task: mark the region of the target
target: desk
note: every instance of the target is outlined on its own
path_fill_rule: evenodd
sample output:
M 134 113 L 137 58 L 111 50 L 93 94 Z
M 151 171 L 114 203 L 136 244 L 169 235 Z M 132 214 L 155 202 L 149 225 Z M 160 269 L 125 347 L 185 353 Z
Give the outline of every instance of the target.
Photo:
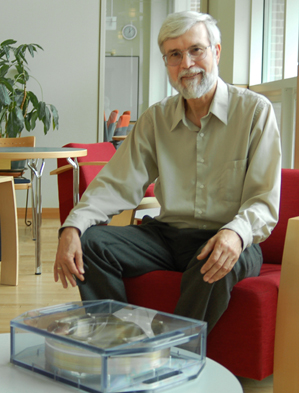
M 76 203 L 79 198 L 78 191 L 79 173 L 77 160 L 72 160 L 71 157 L 75 158 L 87 155 L 87 149 L 63 148 L 39 147 L 8 147 L 6 148 L 0 148 L 0 160 L 9 160 L 13 161 L 20 160 L 28 160 L 28 167 L 30 168 L 32 177 L 32 195 L 33 227 L 34 237 L 36 241 L 35 246 L 35 274 L 41 274 L 40 245 L 40 238 L 41 216 L 42 209 L 41 194 L 41 179 L 45 163 L 45 159 L 50 158 L 66 158 L 73 167 L 74 171 L 74 199 Z M 42 159 L 41 164 L 38 169 L 38 159 Z
M 14 365 L 9 362 L 10 354 L 10 333 L 0 334 L 0 381 L 1 391 L 8 393 L 23 392 L 21 393 L 50 392 L 52 393 L 79 392 L 83 391 L 71 387 L 60 382 L 56 382 L 49 378 Z M 197 379 L 178 386 L 162 391 L 166 393 L 220 393 L 242 393 L 243 389 L 235 376 L 222 366 L 211 359 L 207 359 L 207 363 Z

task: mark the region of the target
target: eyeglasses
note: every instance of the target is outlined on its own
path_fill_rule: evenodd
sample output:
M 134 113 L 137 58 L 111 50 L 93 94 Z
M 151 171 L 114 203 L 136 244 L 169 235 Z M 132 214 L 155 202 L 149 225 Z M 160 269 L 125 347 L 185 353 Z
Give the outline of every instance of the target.
M 196 61 L 202 60 L 206 57 L 207 53 L 207 49 L 212 46 L 210 45 L 204 48 L 197 46 L 192 46 L 192 47 L 188 49 L 183 51 L 177 50 L 175 50 L 163 56 L 164 61 L 166 65 L 173 66 L 179 65 L 182 61 L 183 57 L 183 54 L 186 52 L 190 59 Z

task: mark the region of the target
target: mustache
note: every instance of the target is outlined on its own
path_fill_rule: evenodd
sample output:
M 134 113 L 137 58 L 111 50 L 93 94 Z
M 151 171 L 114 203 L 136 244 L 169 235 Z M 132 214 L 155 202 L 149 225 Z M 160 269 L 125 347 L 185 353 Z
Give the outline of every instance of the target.
M 183 70 L 179 73 L 178 78 L 181 79 L 183 77 L 190 77 L 199 73 L 202 73 L 204 77 L 205 75 L 205 70 L 199 67 L 194 67 L 190 70 Z

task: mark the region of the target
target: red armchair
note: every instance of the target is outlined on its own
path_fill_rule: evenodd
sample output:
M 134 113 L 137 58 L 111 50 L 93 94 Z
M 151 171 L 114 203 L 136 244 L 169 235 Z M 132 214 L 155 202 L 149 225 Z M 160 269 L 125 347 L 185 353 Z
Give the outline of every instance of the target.
M 279 222 L 268 239 L 261 244 L 264 260 L 259 277 L 244 279 L 235 286 L 231 295 L 231 300 L 227 309 L 209 335 L 207 342 L 207 356 L 218 362 L 227 368 L 234 374 L 238 376 L 260 380 L 272 374 L 273 370 L 274 343 L 276 316 L 282 257 L 288 219 L 299 215 L 299 170 L 282 169 L 282 180 L 280 216 Z M 174 309 L 180 294 L 180 283 L 182 274 L 178 272 L 155 271 L 139 277 L 124 279 L 129 303 L 172 313 Z

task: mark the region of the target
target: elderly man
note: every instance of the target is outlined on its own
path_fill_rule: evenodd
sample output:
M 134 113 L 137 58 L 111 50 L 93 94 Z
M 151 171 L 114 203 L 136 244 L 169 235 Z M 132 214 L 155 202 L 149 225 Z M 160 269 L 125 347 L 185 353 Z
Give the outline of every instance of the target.
M 65 288 L 68 282 L 74 286 L 78 284 L 82 300 L 87 300 L 108 298 L 126 302 L 126 295 L 122 277 L 132 277 L 158 269 L 183 271 L 180 298 L 175 310 L 176 314 L 207 321 L 209 332 L 227 307 L 233 286 L 244 277 L 258 276 L 262 262 L 261 250 L 258 244 L 269 236 L 278 219 L 280 188 L 280 139 L 272 107 L 267 99 L 250 91 L 225 84 L 218 76 L 218 66 L 221 50 L 220 33 L 213 18 L 208 15 L 191 12 L 182 12 L 168 15 L 160 31 L 158 40 L 171 85 L 180 93 L 152 106 L 142 115 L 117 153 L 88 187 L 80 202 L 72 211 L 60 230 L 60 239 L 54 269 L 55 282 L 60 279 Z M 104 225 L 115 213 L 138 206 L 148 185 L 155 181 L 155 196 L 161 204 L 161 214 L 155 218 L 145 217 L 140 226 L 114 227 Z

